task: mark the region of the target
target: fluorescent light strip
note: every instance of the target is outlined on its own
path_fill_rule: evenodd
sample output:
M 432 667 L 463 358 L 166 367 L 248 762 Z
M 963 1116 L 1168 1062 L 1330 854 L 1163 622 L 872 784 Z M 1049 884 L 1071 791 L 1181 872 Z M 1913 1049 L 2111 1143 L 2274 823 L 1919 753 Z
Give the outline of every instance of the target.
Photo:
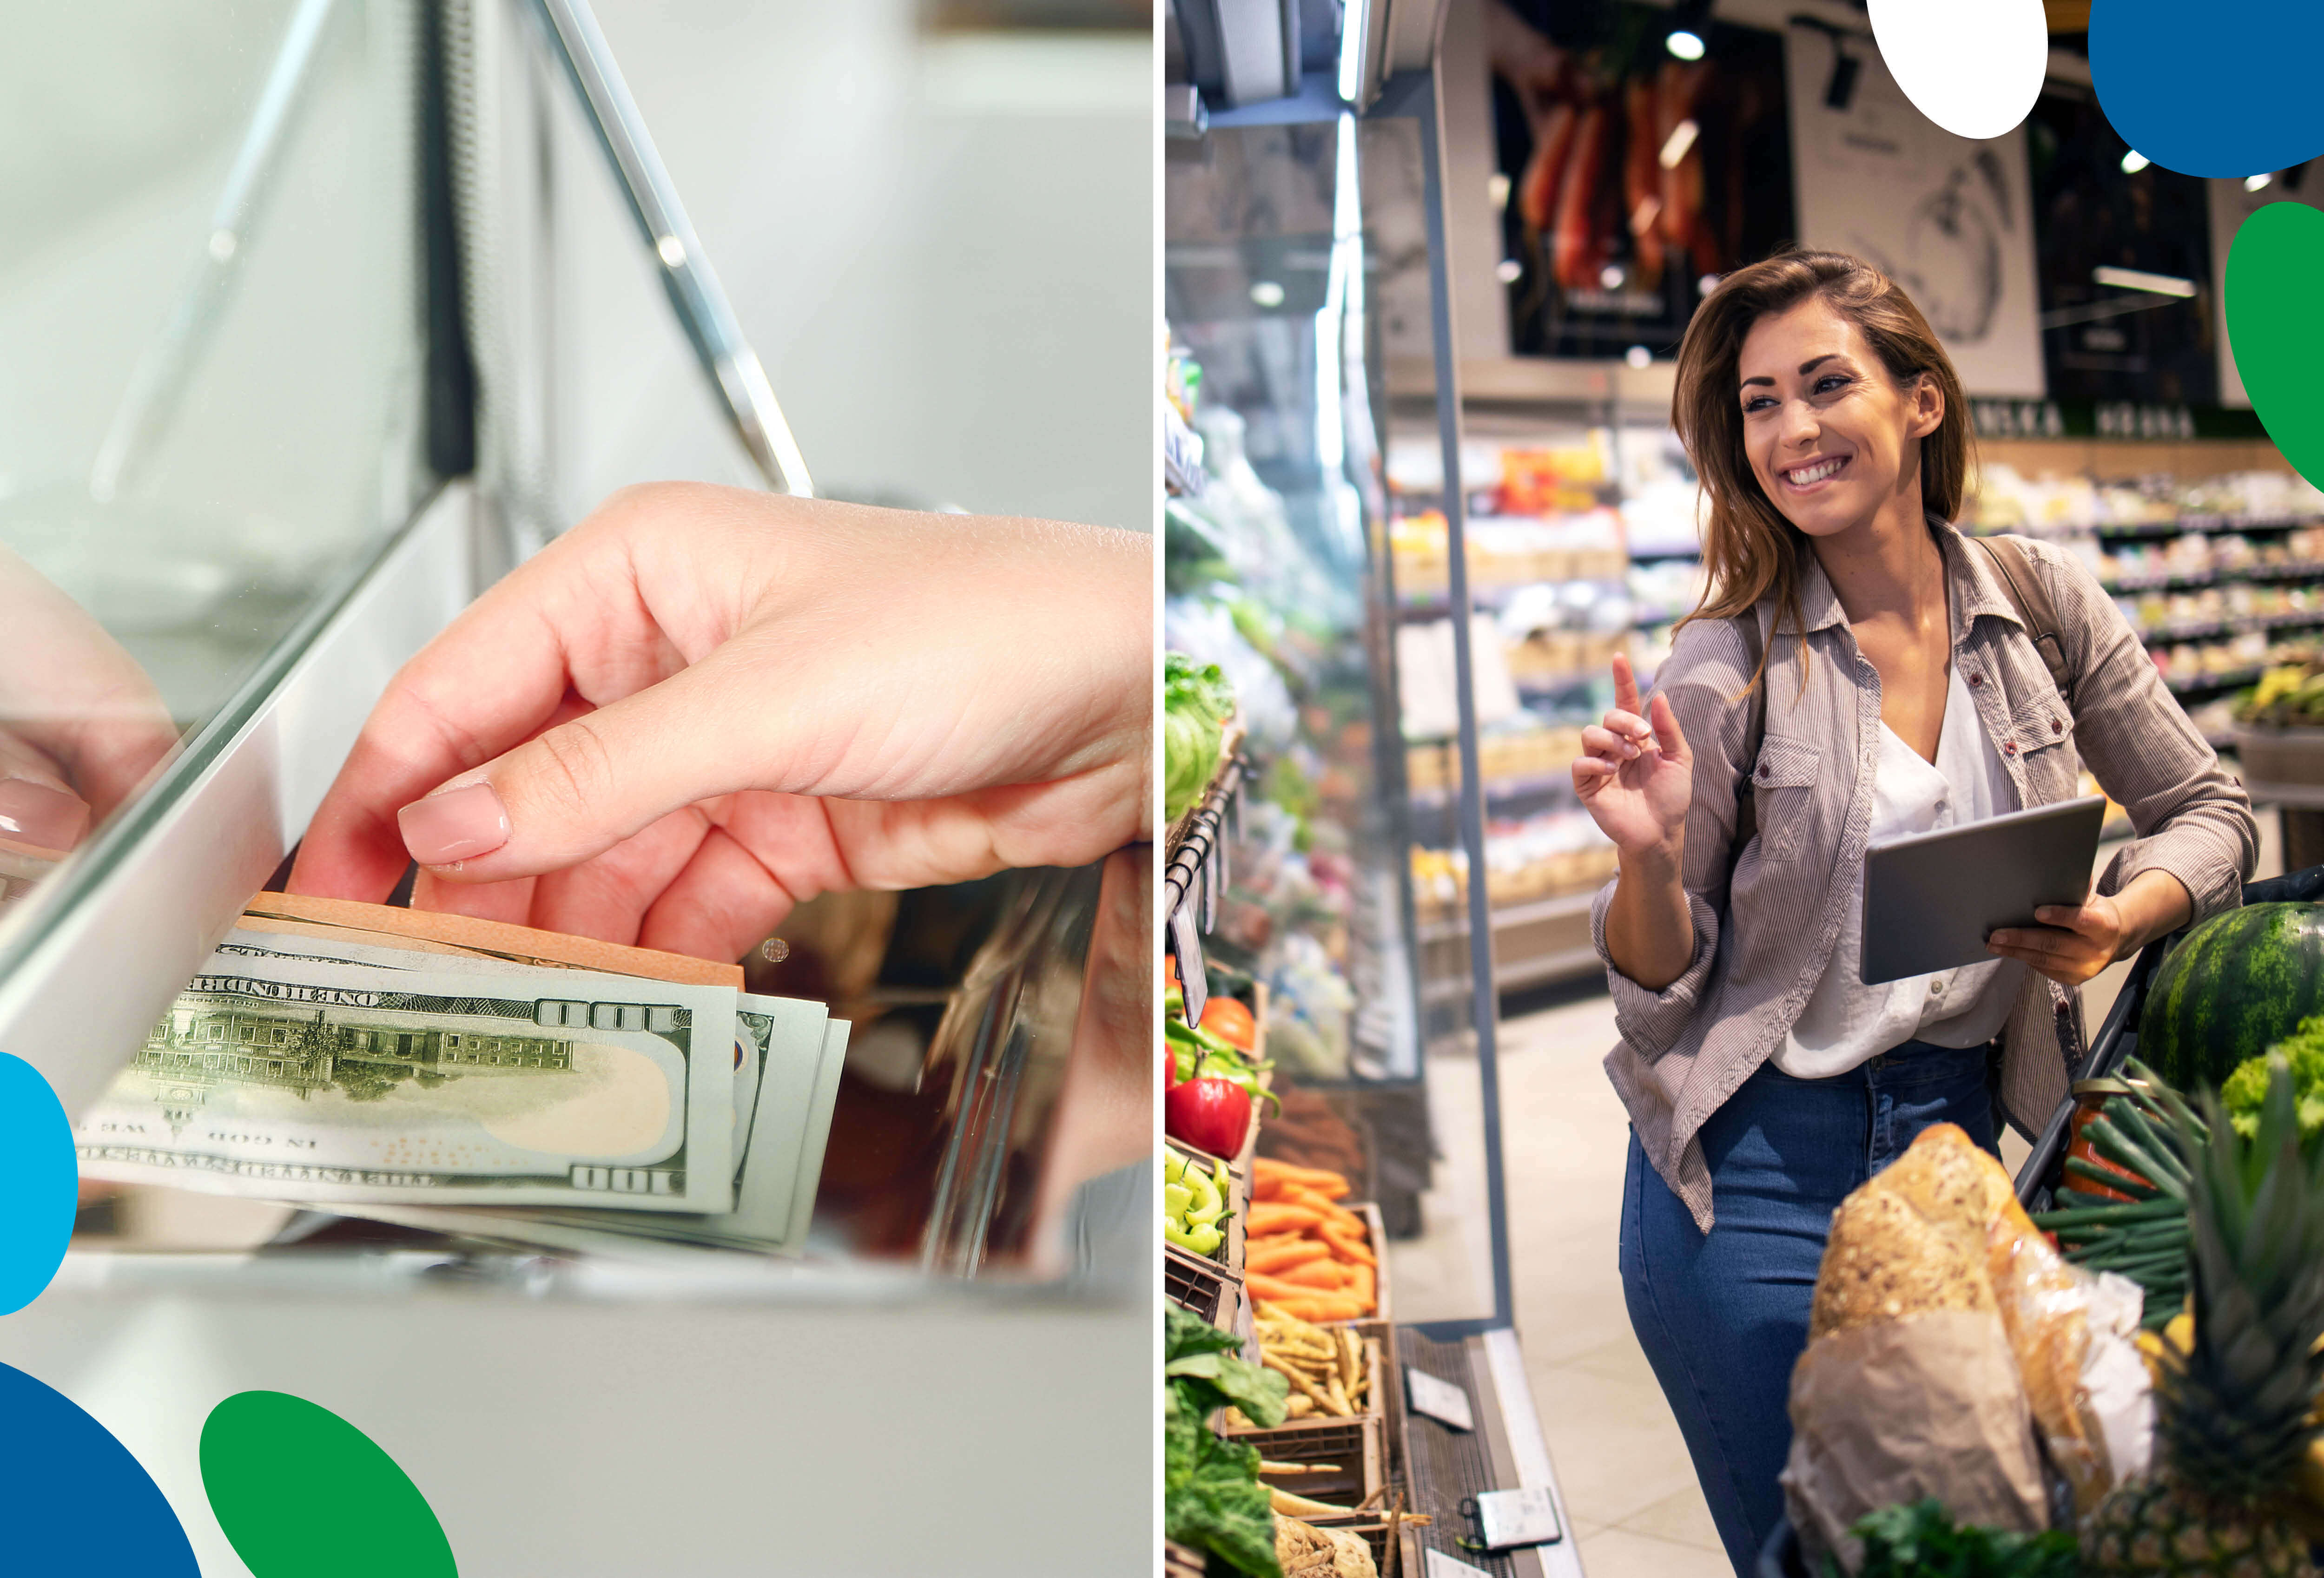
M 1361 87 L 1365 31 L 1367 23 L 1368 0 L 1347 0 L 1343 12 L 1339 66 L 1338 93 L 1343 103 L 1355 103 Z
M 2144 291 L 2178 298 L 2190 298 L 2198 294 L 2198 286 L 2191 280 L 2182 278 L 2126 269 L 2101 266 L 2093 271 L 2095 283 L 2116 288 Z

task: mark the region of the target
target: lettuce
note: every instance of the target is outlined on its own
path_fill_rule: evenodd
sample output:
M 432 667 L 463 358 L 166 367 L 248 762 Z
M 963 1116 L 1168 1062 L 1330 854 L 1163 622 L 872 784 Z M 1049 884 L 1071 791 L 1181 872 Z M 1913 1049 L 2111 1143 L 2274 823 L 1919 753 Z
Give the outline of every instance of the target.
M 2324 1133 L 2324 1014 L 2302 1020 L 2292 1035 L 2270 1049 L 2270 1053 L 2252 1058 L 2236 1066 L 2221 1087 L 2221 1096 L 2235 1129 L 2247 1141 L 2255 1138 L 2269 1085 L 2269 1055 L 2282 1055 L 2290 1066 L 2297 1109 L 2299 1132 L 2303 1143 Z
M 1165 820 L 1175 821 L 1197 802 L 1218 767 L 1224 726 L 1235 708 L 1232 689 L 1216 665 L 1200 665 L 1180 653 L 1166 653 L 1164 684 Z
M 1258 1478 L 1259 1453 L 1250 1445 L 1225 1441 L 1212 1431 L 1206 1422 L 1214 1410 L 1231 1403 L 1262 1428 L 1279 1425 L 1285 1417 L 1288 1382 L 1281 1374 L 1249 1362 L 1235 1353 L 1239 1339 L 1173 1306 L 1166 1306 L 1165 1402 L 1165 1533 L 1169 1539 L 1204 1550 L 1252 1578 L 1282 1578 L 1275 1550 L 1274 1518 L 1268 1491 Z

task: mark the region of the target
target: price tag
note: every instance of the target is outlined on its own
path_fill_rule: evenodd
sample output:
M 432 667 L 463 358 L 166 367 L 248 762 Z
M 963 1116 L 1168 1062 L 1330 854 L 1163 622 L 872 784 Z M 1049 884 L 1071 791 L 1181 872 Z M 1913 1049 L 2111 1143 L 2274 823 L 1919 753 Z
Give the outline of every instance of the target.
M 1475 1497 L 1482 1541 L 1490 1550 L 1554 1543 L 1562 1538 L 1563 1529 L 1551 1492 L 1545 1488 L 1482 1492 Z
M 1490 1578 L 1489 1574 L 1476 1567 L 1431 1547 L 1425 1551 L 1425 1578 Z
M 1473 1431 L 1474 1424 L 1468 1397 L 1462 1389 L 1410 1366 L 1406 1371 L 1409 1405 L 1413 1411 L 1431 1416 L 1446 1425 L 1463 1431 Z

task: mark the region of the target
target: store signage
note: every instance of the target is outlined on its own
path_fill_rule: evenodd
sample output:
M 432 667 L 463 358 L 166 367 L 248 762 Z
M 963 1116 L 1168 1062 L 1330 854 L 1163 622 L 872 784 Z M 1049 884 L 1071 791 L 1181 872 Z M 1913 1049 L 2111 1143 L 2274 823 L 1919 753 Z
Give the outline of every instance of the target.
M 2061 438 L 2067 436 L 2067 427 L 2061 408 L 2055 401 L 1982 399 L 1971 401 L 1975 431 L 1980 438 Z
M 1546 1487 L 1484 1492 L 1475 1496 L 1481 1542 L 1490 1550 L 1556 1543 L 1563 1537 L 1563 1531 L 1554 1497 Z
M 2127 402 L 2098 402 L 2093 409 L 2097 437 L 2150 440 L 2192 439 L 2198 436 L 2192 411 L 2184 405 L 2155 405 Z
M 1471 1431 L 1475 1427 L 1468 1397 L 1461 1388 L 1408 1365 L 1406 1369 L 1408 1401 L 1412 1411 L 1425 1414 L 1459 1430 Z
M 1425 1578 L 1492 1578 L 1482 1570 L 1435 1549 L 1430 1548 L 1425 1551 Z
M 1987 395 L 2040 397 L 2048 394 L 2037 317 L 2035 253 L 2024 129 L 1984 142 L 1958 138 L 1927 120 L 1895 85 L 1868 37 L 1842 39 L 1825 30 L 1794 24 L 1786 32 L 1788 88 L 1800 240 L 1807 245 L 1851 252 L 1875 263 L 1904 287 L 1935 330 L 1968 389 Z M 1844 92 L 1834 92 L 1836 54 L 1858 62 Z

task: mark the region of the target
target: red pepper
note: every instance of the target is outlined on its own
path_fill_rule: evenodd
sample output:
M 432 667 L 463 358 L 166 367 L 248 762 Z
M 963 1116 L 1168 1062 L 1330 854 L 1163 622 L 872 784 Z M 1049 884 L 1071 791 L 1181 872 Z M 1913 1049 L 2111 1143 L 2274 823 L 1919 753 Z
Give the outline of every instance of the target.
M 1164 1089 L 1167 1092 L 1181 1082 L 1177 1070 L 1175 1051 L 1166 1043 L 1161 1051 Z
M 1252 1108 L 1250 1097 L 1241 1087 L 1225 1079 L 1203 1078 L 1185 1080 L 1167 1089 L 1165 1101 L 1166 1132 L 1172 1138 L 1217 1157 L 1228 1158 L 1238 1154 L 1250 1125 Z

